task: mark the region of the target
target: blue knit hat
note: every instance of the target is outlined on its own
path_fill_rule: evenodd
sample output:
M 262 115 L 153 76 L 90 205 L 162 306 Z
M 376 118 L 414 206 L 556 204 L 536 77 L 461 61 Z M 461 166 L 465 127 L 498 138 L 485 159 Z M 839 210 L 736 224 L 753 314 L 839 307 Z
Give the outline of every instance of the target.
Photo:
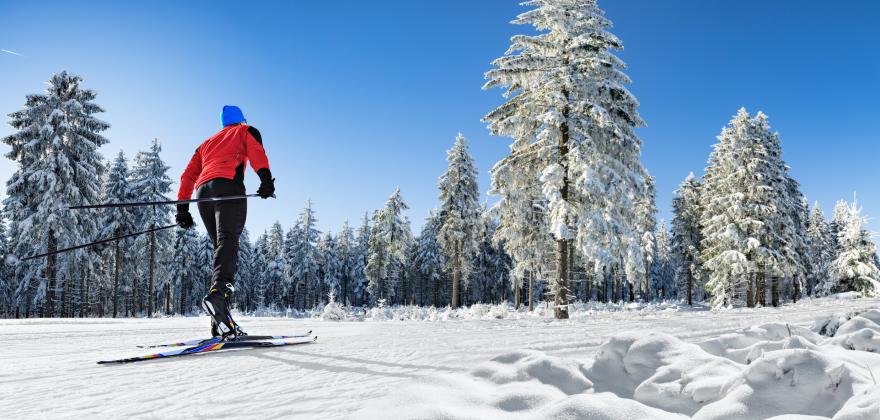
M 221 116 L 223 126 L 225 127 L 229 125 L 238 123 L 243 122 L 247 122 L 240 108 L 236 106 L 232 105 L 224 105 Z

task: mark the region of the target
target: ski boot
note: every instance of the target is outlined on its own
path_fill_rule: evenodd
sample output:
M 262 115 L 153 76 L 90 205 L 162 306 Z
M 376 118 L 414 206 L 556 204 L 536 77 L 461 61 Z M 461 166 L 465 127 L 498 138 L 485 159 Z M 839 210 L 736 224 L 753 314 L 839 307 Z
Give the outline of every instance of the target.
M 234 290 L 231 284 L 227 283 L 224 287 L 213 287 L 207 296 L 202 300 L 203 309 L 212 317 L 212 326 L 211 331 L 213 337 L 221 337 L 221 341 L 233 340 L 236 338 L 247 335 L 232 318 L 229 308 Z

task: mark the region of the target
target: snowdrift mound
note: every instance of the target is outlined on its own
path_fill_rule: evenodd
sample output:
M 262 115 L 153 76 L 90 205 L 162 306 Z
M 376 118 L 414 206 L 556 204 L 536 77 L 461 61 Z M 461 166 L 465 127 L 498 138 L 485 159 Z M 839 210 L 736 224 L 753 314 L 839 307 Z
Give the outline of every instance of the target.
M 867 386 L 870 380 L 843 363 L 832 359 L 817 351 L 806 349 L 787 349 L 767 353 L 747 367 L 744 371 L 725 386 L 724 398 L 705 407 L 694 415 L 694 419 L 743 419 L 765 418 L 786 414 L 833 416 L 855 393 L 855 385 Z
M 729 360 L 706 353 L 699 346 L 684 342 L 670 335 L 659 333 L 628 332 L 617 335 L 600 347 L 594 363 L 586 375 L 594 382 L 596 391 L 609 391 L 623 398 L 630 398 L 648 405 L 670 411 L 692 415 L 704 405 L 721 397 L 721 389 L 731 375 L 739 374 L 741 366 Z
M 581 418 L 619 420 L 641 419 L 645 420 L 686 418 L 643 405 L 635 401 L 624 399 L 610 393 L 594 394 L 592 382 L 585 376 L 586 368 L 581 362 L 549 356 L 541 352 L 523 350 L 499 356 L 463 375 L 449 375 L 427 381 L 422 381 L 395 393 L 387 399 L 374 402 L 352 418 L 416 419 L 576 419 Z
M 684 342 L 670 335 L 654 331 L 622 332 L 610 338 L 597 349 L 592 360 L 565 359 L 530 349 L 500 355 L 466 373 L 443 375 L 420 381 L 356 414 L 355 418 L 492 419 L 666 419 L 689 418 L 702 420 L 755 419 L 792 420 L 880 420 L 880 388 L 874 375 L 880 373 L 880 309 L 859 314 L 841 314 L 817 320 L 812 330 L 801 326 L 776 322 L 750 327 L 695 344 Z M 833 334 L 833 338 L 820 335 L 815 330 Z

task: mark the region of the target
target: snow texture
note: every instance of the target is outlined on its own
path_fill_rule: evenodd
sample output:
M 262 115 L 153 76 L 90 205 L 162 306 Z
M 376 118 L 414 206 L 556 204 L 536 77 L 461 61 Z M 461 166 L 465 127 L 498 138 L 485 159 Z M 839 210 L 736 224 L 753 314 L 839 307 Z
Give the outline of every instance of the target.
M 307 319 L 241 316 L 240 321 L 251 334 L 276 334 L 313 329 L 319 338 L 316 344 L 294 348 L 250 350 L 116 366 L 98 366 L 94 361 L 146 353 L 134 346 L 202 337 L 209 331 L 206 316 L 141 319 L 46 319 L 0 320 L 0 334 L 7 345 L 0 353 L 0 405 L 5 419 L 94 418 L 333 418 L 514 419 L 713 419 L 750 418 L 809 419 L 792 414 L 863 420 L 880 418 L 880 394 L 872 376 L 880 375 L 880 353 L 846 347 L 845 343 L 878 347 L 877 322 L 880 318 L 880 300 L 822 298 L 774 309 L 691 310 L 673 305 L 573 308 L 570 321 L 553 320 L 552 310 L 530 314 L 509 309 L 507 319 L 496 319 L 500 306 L 433 310 L 435 323 L 368 318 L 370 322 L 322 321 L 319 314 Z M 812 331 L 831 318 L 844 320 L 830 337 Z M 748 364 L 741 363 L 744 349 L 763 349 L 763 354 Z M 400 315 L 407 307 L 382 307 L 385 317 Z M 224 389 L 234 391 L 234 399 L 216 389 L 218 377 Z M 431 319 L 431 311 L 410 318 Z

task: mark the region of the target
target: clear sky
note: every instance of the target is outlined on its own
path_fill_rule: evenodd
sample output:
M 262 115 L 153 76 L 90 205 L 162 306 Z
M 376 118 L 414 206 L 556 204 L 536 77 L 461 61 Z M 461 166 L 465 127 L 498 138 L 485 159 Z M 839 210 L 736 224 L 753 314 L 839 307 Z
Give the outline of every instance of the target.
M 513 1 L 490 0 L 293 2 L 167 1 L 0 1 L 0 95 L 0 114 L 20 110 L 26 94 L 42 91 L 51 73 L 64 69 L 82 75 L 107 111 L 100 117 L 112 124 L 104 156 L 113 157 L 121 148 L 129 157 L 159 137 L 175 180 L 198 144 L 220 128 L 219 113 L 223 104 L 241 105 L 250 123 L 261 130 L 275 176 L 278 200 L 252 201 L 248 225 L 254 235 L 277 220 L 289 228 L 307 198 L 312 198 L 322 229 L 336 231 L 345 218 L 356 224 L 363 212 L 380 207 L 397 186 L 401 188 L 416 229 L 437 202 L 437 178 L 445 170 L 445 153 L 460 130 L 470 139 L 484 197 L 489 184 L 488 169 L 507 152 L 508 139 L 491 137 L 480 118 L 503 101 L 500 90 L 482 91 L 483 74 L 508 47 L 510 36 L 531 30 L 508 22 L 525 9 Z M 619 55 L 629 64 L 628 74 L 648 127 L 640 129 L 645 165 L 657 179 L 659 216 L 669 220 L 672 193 L 689 171 L 701 174 L 716 135 L 740 107 L 767 113 L 783 139 L 784 156 L 811 201 L 818 200 L 829 215 L 835 200 L 857 194 L 874 230 L 880 230 L 880 138 L 877 127 L 880 113 L 880 2 L 872 0 L 808 1 L 600 0 L 627 49 Z M 15 167 L 7 160 L 0 161 L 0 179 L 7 179 Z M 248 172 L 249 191 L 256 190 L 257 176 Z M 13 132 L 8 125 L 1 126 L 0 136 Z

